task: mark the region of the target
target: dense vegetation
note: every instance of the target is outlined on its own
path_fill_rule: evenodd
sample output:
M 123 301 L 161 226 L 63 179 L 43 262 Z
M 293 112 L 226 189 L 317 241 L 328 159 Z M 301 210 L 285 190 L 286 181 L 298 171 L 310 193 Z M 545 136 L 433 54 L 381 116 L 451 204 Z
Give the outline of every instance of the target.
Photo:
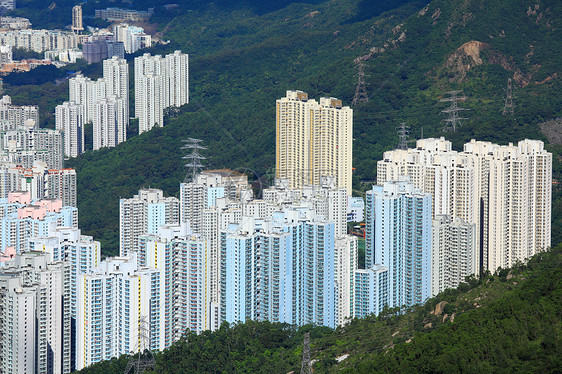
M 562 102 L 560 73 L 562 41 L 555 26 L 560 24 L 561 3 L 553 0 L 540 1 L 537 9 L 524 1 L 498 0 L 492 6 L 485 0 L 456 1 L 434 0 L 428 5 L 421 1 L 403 1 L 393 10 L 390 3 L 363 0 L 293 3 L 288 2 L 226 1 L 207 4 L 195 1 L 181 1 L 178 8 L 164 10 L 158 1 L 151 22 L 161 38 L 171 43 L 153 47 L 152 53 L 167 53 L 179 48 L 190 54 L 190 101 L 175 118 L 165 118 L 164 128 L 133 138 L 114 149 L 88 153 L 67 163 L 78 170 L 80 225 L 86 233 L 101 239 L 104 253 L 109 255 L 118 252 L 118 197 L 130 197 L 142 186 L 161 188 L 169 195 L 176 195 L 184 173 L 181 160 L 180 139 L 191 136 L 203 139 L 210 149 L 206 152 L 209 167 L 245 168 L 268 181 L 274 173 L 274 101 L 290 89 L 306 90 L 311 97 L 335 96 L 350 104 L 355 92 L 357 73 L 353 59 L 370 54 L 365 64 L 369 102 L 354 106 L 354 187 L 357 194 L 368 188 L 376 173 L 376 161 L 397 143 L 395 127 L 403 121 L 410 125 L 412 136 L 447 136 L 459 150 L 464 142 L 474 138 L 502 143 L 515 142 L 526 137 L 544 139 L 537 124 L 550 118 L 561 116 Z M 463 89 L 468 99 L 460 105 L 472 110 L 463 113 L 468 119 L 456 134 L 442 132 L 444 103 L 438 101 L 451 89 Z M 66 97 L 63 83 L 58 86 L 46 82 L 44 89 L 30 86 L 8 87 L 7 92 L 19 103 L 38 103 L 54 110 L 52 97 L 44 94 L 52 88 L 61 103 Z M 558 185 L 554 187 L 553 244 L 562 241 L 562 190 Z M 508 77 L 514 78 L 515 116 L 501 115 Z M 486 43 L 475 59 L 456 50 L 470 40 Z M 550 144 L 548 149 L 555 152 L 555 178 L 561 179 L 560 145 Z M 136 9 L 144 9 L 145 3 L 135 2 Z
M 298 329 L 283 324 L 249 322 L 237 325 L 224 324 L 218 331 L 199 335 L 189 334 L 165 351 L 156 355 L 156 373 L 285 373 L 292 370 L 299 371 L 302 357 L 303 337 L 306 332 L 311 332 L 311 358 L 315 360 L 314 373 L 342 372 L 347 373 L 398 373 L 509 372 L 557 372 L 562 365 L 562 249 L 561 245 L 554 249 L 536 256 L 526 264 L 499 271 L 496 275 L 487 275 L 479 279 L 470 278 L 456 290 L 449 290 L 404 314 L 396 315 L 396 310 L 387 310 L 379 316 L 353 320 L 343 328 L 333 329 L 308 326 Z M 123 356 L 80 371 L 84 374 L 122 372 L 129 358 Z M 349 353 L 348 358 L 338 364 L 336 358 Z

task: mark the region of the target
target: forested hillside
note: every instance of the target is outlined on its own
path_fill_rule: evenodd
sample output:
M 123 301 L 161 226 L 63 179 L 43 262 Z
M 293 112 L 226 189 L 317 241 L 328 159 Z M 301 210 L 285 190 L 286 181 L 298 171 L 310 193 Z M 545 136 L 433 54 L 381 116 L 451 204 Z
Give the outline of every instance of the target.
M 515 142 L 526 137 L 547 140 L 541 132 L 540 123 L 562 115 L 560 14 L 562 5 L 559 1 L 486 0 L 391 1 L 343 0 L 339 1 L 278 2 L 230 1 L 215 2 L 179 1 L 179 7 L 165 10 L 158 1 L 150 24 L 168 44 L 152 47 L 152 53 L 167 53 L 177 49 L 190 54 L 190 101 L 174 118 L 166 117 L 163 127 L 133 138 L 113 149 L 88 153 L 67 163 L 78 171 L 78 196 L 81 228 L 101 241 L 104 254 L 116 254 L 118 247 L 118 198 L 132 196 L 139 188 L 149 186 L 163 189 L 167 194 L 176 195 L 184 174 L 180 139 L 188 137 L 202 138 L 209 149 L 205 152 L 209 167 L 249 170 L 268 181 L 274 174 L 275 101 L 291 88 L 307 91 L 310 97 L 334 96 L 351 105 L 357 82 L 356 57 L 364 60 L 369 101 L 354 106 L 354 187 L 357 194 L 368 188 L 376 173 L 376 162 L 385 150 L 392 149 L 398 140 L 395 128 L 403 121 L 410 126 L 411 137 L 444 136 L 452 140 L 456 150 L 472 138 L 502 143 Z M 468 100 L 460 104 L 469 110 L 462 113 L 467 119 L 457 133 L 443 133 L 443 110 L 448 104 L 440 102 L 446 91 L 462 89 Z M 64 100 L 65 84 L 47 83 L 39 88 L 31 86 L 7 87 L 15 93 L 14 102 L 36 100 L 50 107 L 54 102 L 45 95 L 49 88 Z M 554 185 L 553 244 L 562 241 L 562 201 L 560 185 Z M 514 116 L 502 116 L 507 78 L 514 79 Z M 555 179 L 561 179 L 561 144 L 549 144 L 548 148 L 555 153 Z M 144 9 L 145 3 L 135 2 L 136 9 Z M 85 11 L 93 12 L 91 3 Z
M 280 324 L 249 322 L 235 326 L 223 325 L 218 331 L 199 335 L 189 334 L 170 348 L 156 355 L 156 373 L 278 373 L 299 372 L 302 359 L 303 337 L 306 332 L 311 332 L 311 356 L 315 373 L 426 373 L 491 372 L 556 373 L 562 365 L 562 245 L 552 250 L 535 256 L 526 264 L 503 270 L 494 276 L 485 276 L 480 279 L 470 279 L 456 290 L 449 290 L 401 315 L 396 315 L 396 310 L 388 310 L 379 316 L 356 320 L 337 330 L 321 327 L 306 326 L 300 329 Z M 79 372 L 85 374 L 123 372 L 129 357 L 123 356 L 94 366 Z M 344 355 L 350 356 L 339 362 Z

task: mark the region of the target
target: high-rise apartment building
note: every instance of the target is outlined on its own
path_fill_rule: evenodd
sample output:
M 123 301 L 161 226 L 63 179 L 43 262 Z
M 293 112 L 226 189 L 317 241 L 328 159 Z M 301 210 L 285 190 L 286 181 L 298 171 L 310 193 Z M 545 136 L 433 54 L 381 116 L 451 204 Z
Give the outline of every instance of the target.
M 355 272 L 358 267 L 358 239 L 354 236 L 346 235 L 336 239 L 335 244 L 334 256 L 335 270 L 335 286 L 336 308 L 337 316 L 336 325 L 341 326 L 350 320 L 354 316 L 355 278 Z
M 79 34 L 84 30 L 83 26 L 82 13 L 82 9 L 81 5 L 75 5 L 72 9 L 72 25 L 71 30 L 78 34 Z
M 385 182 L 383 186 L 373 186 L 372 190 L 367 192 L 365 255 L 365 268 L 369 269 L 376 265 L 383 265 L 388 269 L 389 285 L 389 307 L 409 306 L 422 303 L 431 296 L 431 222 L 432 216 L 431 203 L 431 195 L 419 191 L 409 182 L 407 177 L 403 177 L 396 181 Z
M 478 270 L 485 269 L 493 272 L 500 267 L 507 268 L 549 247 L 551 231 L 550 215 L 551 209 L 552 154 L 544 150 L 543 142 L 535 140 L 524 140 L 515 145 L 511 144 L 504 146 L 474 140 L 465 144 L 463 152 L 452 151 L 451 142 L 441 139 L 419 139 L 415 149 L 388 151 L 377 165 L 377 180 L 379 184 L 407 174 L 415 187 L 433 195 L 433 211 L 435 215 L 442 214 L 450 215 L 452 219 L 460 218 L 466 222 L 475 224 L 478 253 Z
M 63 162 L 63 141 L 61 132 L 57 130 L 45 129 L 38 129 L 33 121 L 28 121 L 27 123 L 13 130 L 5 131 L 0 132 L 0 160 L 5 162 L 17 164 L 27 168 L 33 167 L 34 162 L 39 161 L 46 163 L 48 168 L 61 169 Z
M 199 235 L 192 235 L 188 225 L 184 223 L 179 225 L 168 225 L 161 227 L 159 234 L 143 235 L 139 237 L 138 264 L 142 266 L 159 269 L 165 276 L 164 289 L 160 291 L 163 295 L 164 314 L 165 348 L 178 340 L 188 331 L 199 333 L 205 330 L 213 330 L 218 328 L 218 305 L 209 301 L 209 259 L 206 242 Z
M 63 206 L 61 200 L 40 200 L 32 201 L 30 192 L 11 192 L 7 199 L 0 199 L 0 252 L 4 253 L 8 247 L 12 248 L 18 253 L 29 250 L 29 240 L 34 237 L 50 236 L 54 229 L 58 227 L 70 227 L 77 228 L 78 224 L 78 213 L 77 208 L 67 206 Z
M 155 351 L 164 349 L 164 319 L 162 295 L 164 277 L 159 269 L 138 267 L 134 253 L 132 256 L 111 258 L 101 262 L 99 266 L 90 273 L 79 275 L 77 285 L 77 299 L 81 301 L 77 305 L 77 344 L 76 369 L 79 370 L 100 361 L 126 354 L 134 353 L 148 348 Z
M 336 327 L 337 321 L 337 312 L 335 292 L 334 223 L 316 219 L 314 212 L 307 208 L 292 207 L 276 213 L 267 220 L 244 217 L 240 224 L 233 224 L 225 231 L 221 232 L 221 320 L 231 322 L 251 320 L 281 322 L 299 325 L 314 324 Z
M 436 215 L 433 221 L 432 226 L 432 297 L 449 288 L 456 288 L 460 283 L 464 282 L 466 277 L 478 273 L 478 253 L 476 243 L 476 225 L 467 223 L 459 218 L 453 220 L 447 215 Z
M 93 150 L 97 150 L 104 147 L 113 147 L 126 140 L 127 118 L 127 108 L 128 104 L 124 99 L 113 96 L 96 101 L 95 108 L 93 126 Z
M 63 139 L 64 157 L 76 157 L 84 152 L 85 152 L 84 121 L 84 115 L 82 106 L 73 102 L 65 102 L 62 104 L 57 106 L 55 110 L 56 129 L 62 132 Z
M 342 106 L 342 101 L 335 98 L 320 98 L 319 102 L 308 99 L 308 95 L 301 91 L 287 91 L 287 96 L 276 101 L 276 178 L 288 178 L 292 188 L 299 188 L 305 185 L 318 185 L 322 176 L 335 176 L 337 186 L 346 188 L 348 195 L 351 195 L 353 111 L 348 107 Z
M 119 58 L 115 56 L 103 61 L 103 76 L 107 86 L 106 89 L 106 95 L 109 97 L 114 96 L 123 99 L 125 104 L 125 122 L 128 126 L 129 108 L 129 67 L 125 59 Z
M 143 28 L 138 26 L 131 26 L 126 24 L 113 25 L 113 33 L 115 37 L 116 41 L 123 43 L 125 51 L 130 54 L 136 52 L 141 49 L 150 47 L 152 43 L 151 35 L 145 33 Z
M 166 55 L 165 60 L 167 74 L 169 83 L 166 102 L 167 106 L 179 107 L 189 102 L 189 58 L 188 54 L 185 54 L 178 50 L 177 49 L 174 53 Z
M 167 225 L 179 224 L 179 202 L 177 198 L 171 197 L 164 197 L 162 191 L 157 189 L 144 189 L 132 198 L 126 199 L 120 199 L 120 256 L 126 256 L 132 252 L 137 252 L 139 243 L 138 240 L 141 235 L 152 234 L 158 234 L 160 226 Z
M 129 85 L 128 64 L 125 60 L 113 55 L 113 57 L 103 61 L 103 78 L 94 81 L 80 74 L 69 80 L 69 100 L 81 106 L 84 122 L 93 122 L 93 149 L 97 150 L 103 147 L 113 147 L 126 140 L 127 129 L 129 122 Z
M 135 115 L 139 120 L 139 133 L 148 131 L 155 125 L 163 126 L 163 121 L 164 109 L 173 106 L 178 107 L 189 102 L 188 69 L 188 55 L 180 52 L 182 51 L 176 51 L 164 57 L 159 55 L 153 56 L 147 53 L 141 56 L 135 58 Z
M 71 373 L 70 363 L 71 327 L 69 303 L 70 291 L 69 266 L 62 262 L 50 262 L 45 254 L 34 252 L 18 255 L 9 261 L 0 270 L 0 341 L 1 352 L 0 369 L 2 373 Z
M 9 45 L 13 46 L 15 48 L 21 48 L 26 50 L 30 50 L 41 53 L 46 51 L 76 49 L 78 46 L 78 36 L 69 31 L 53 30 L 37 30 L 28 29 L 24 30 L 16 30 L 0 31 L 0 44 Z
M 354 292 L 353 317 L 358 318 L 363 318 L 369 315 L 378 315 L 386 306 L 390 305 L 389 275 L 388 268 L 381 265 L 375 265 L 367 269 L 356 269 L 354 275 Z
M 0 121 L 3 131 L 16 129 L 24 125 L 28 120 L 32 120 L 37 128 L 39 127 L 39 111 L 38 106 L 31 106 L 27 105 L 23 106 L 17 106 L 12 104 L 10 96 L 4 95 L 0 101 Z
M 26 168 L 12 164 L 0 165 L 0 198 L 7 198 L 10 192 L 21 191 L 28 191 L 31 195 L 31 200 L 39 200 L 47 198 L 62 200 L 62 205 L 76 207 L 76 173 L 74 169 L 49 169 L 45 163 L 41 162 L 35 162 L 33 168 Z

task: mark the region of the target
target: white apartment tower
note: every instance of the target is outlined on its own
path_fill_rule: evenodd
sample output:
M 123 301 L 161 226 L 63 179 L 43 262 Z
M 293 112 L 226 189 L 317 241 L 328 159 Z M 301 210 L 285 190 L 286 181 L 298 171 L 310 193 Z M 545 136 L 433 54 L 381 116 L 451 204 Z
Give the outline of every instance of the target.
M 355 272 L 358 267 L 358 240 L 356 236 L 346 235 L 336 239 L 334 255 L 335 269 L 336 302 L 337 308 L 336 324 L 341 327 L 350 320 L 354 315 L 355 277 Z
M 479 255 L 477 269 L 486 269 L 493 272 L 500 267 L 506 268 L 548 248 L 551 243 L 551 212 L 552 154 L 546 151 L 542 140 L 522 140 L 516 145 L 510 144 L 506 146 L 473 140 L 465 144 L 463 152 L 452 151 L 451 142 L 441 139 L 418 139 L 416 149 L 385 151 L 383 159 L 377 163 L 377 184 L 394 179 L 401 175 L 408 175 L 415 187 L 433 196 L 433 215 L 450 215 L 452 219 L 460 218 L 464 221 L 476 225 L 476 241 Z
M 62 104 L 57 106 L 55 110 L 56 125 L 56 129 L 62 132 L 64 145 L 64 157 L 76 157 L 85 151 L 84 132 L 84 115 L 82 106 L 73 102 L 65 102 Z
M 478 273 L 478 253 L 476 243 L 476 228 L 475 224 L 469 224 L 458 218 L 453 220 L 447 215 L 436 215 L 432 225 L 432 297 L 446 289 L 458 287 L 460 283 L 464 282 L 466 277 Z
M 132 198 L 126 199 L 120 199 L 120 256 L 127 256 L 129 253 L 138 251 L 139 239 L 140 235 L 154 234 L 158 234 L 161 226 L 166 225 L 179 224 L 179 202 L 177 198 L 171 197 L 164 197 L 162 191 L 157 189 L 144 189 Z
M 106 89 L 106 93 L 108 97 L 113 96 L 123 99 L 125 104 L 126 122 L 128 125 L 129 109 L 129 67 L 125 59 L 121 59 L 115 56 L 111 58 L 103 61 L 103 76 L 107 86 Z
M 0 341 L 1 352 L 0 369 L 3 373 L 71 373 L 70 361 L 71 328 L 69 303 L 70 291 L 69 266 L 62 262 L 50 263 L 47 255 L 36 252 L 30 252 L 17 255 L 0 270 Z
M 155 351 L 164 349 L 163 313 L 162 306 L 163 274 L 158 269 L 142 268 L 137 265 L 136 259 L 134 255 L 130 257 L 117 257 L 102 261 L 99 267 L 87 274 L 81 274 L 78 279 L 77 299 L 82 301 L 77 304 L 77 344 L 76 369 L 80 370 L 97 362 L 148 348 Z
M 188 103 L 189 92 L 188 79 L 188 55 L 180 52 L 182 51 L 175 51 L 174 53 L 163 57 L 159 55 L 153 56 L 147 53 L 142 56 L 135 58 L 135 115 L 139 120 L 139 133 L 148 131 L 155 125 L 163 126 L 163 114 L 165 109 L 171 106 L 179 107 L 184 104 Z
M 97 150 L 103 147 L 114 147 L 122 142 L 126 140 L 127 104 L 124 99 L 113 96 L 97 101 L 95 107 L 93 126 L 93 150 Z
M 162 303 L 165 316 L 163 329 L 164 333 L 165 347 L 169 347 L 173 343 L 177 341 L 188 331 L 199 333 L 205 330 L 213 330 L 218 328 L 218 306 L 209 300 L 209 267 L 206 241 L 197 235 L 192 235 L 186 223 L 178 225 L 167 225 L 162 227 L 158 235 L 144 235 L 139 238 L 138 262 L 140 266 L 145 266 L 161 270 L 165 277 Z
M 288 178 L 292 188 L 300 188 L 305 185 L 318 185 L 322 176 L 335 176 L 337 186 L 347 188 L 347 194 L 351 196 L 353 112 L 351 108 L 342 106 L 342 101 L 335 98 L 320 98 L 320 102 L 308 99 L 308 94 L 301 91 L 287 91 L 287 96 L 276 101 L 276 178 Z
M 72 9 L 72 29 L 75 33 L 79 34 L 84 30 L 83 26 L 82 13 L 82 9 L 81 5 L 75 5 Z
M 189 72 L 188 68 L 189 64 L 189 56 L 176 49 L 174 53 L 166 55 L 165 59 L 166 63 L 166 70 L 169 78 L 168 95 L 166 102 L 168 106 L 172 106 L 179 107 L 189 102 Z

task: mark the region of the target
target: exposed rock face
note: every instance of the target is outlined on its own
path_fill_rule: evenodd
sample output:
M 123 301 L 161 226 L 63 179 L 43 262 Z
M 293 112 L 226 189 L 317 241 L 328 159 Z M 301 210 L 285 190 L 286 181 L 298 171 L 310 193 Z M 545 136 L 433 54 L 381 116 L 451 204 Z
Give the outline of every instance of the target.
M 448 303 L 445 301 L 440 301 L 435 307 L 434 311 L 431 312 L 431 314 L 437 315 L 441 315 L 442 311 L 443 313 L 444 306 Z
M 469 41 L 461 46 L 453 53 L 449 56 L 442 67 L 454 75 L 450 79 L 451 81 L 462 82 L 466 78 L 467 72 L 473 68 L 486 63 L 491 64 L 497 64 L 503 67 L 505 70 L 513 72 L 513 80 L 519 85 L 523 87 L 528 85 L 531 80 L 531 73 L 524 74 L 516 65 L 512 58 L 492 49 L 489 44 L 478 41 Z M 481 54 L 482 50 L 487 50 L 486 59 Z

